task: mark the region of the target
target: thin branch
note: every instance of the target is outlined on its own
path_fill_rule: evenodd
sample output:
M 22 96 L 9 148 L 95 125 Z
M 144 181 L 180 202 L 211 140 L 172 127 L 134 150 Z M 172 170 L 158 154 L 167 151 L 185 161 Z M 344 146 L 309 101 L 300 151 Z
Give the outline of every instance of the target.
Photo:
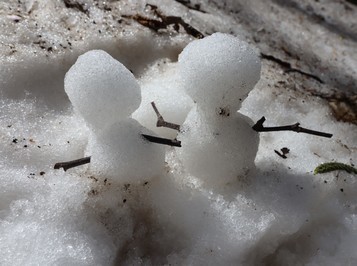
M 208 13 L 205 11 L 201 10 L 201 4 L 193 4 L 189 1 L 191 0 L 175 0 L 175 1 L 180 3 L 185 6 L 189 9 L 190 9 L 204 13 Z
M 184 21 L 181 17 L 173 16 L 166 16 L 159 11 L 157 6 L 150 4 L 146 4 L 146 6 L 149 6 L 153 11 L 153 12 L 160 20 L 153 19 L 144 17 L 138 14 L 134 15 L 122 15 L 122 17 L 126 18 L 130 18 L 135 20 L 142 25 L 151 29 L 157 32 L 162 29 L 168 29 L 168 25 L 173 25 L 174 30 L 178 32 L 179 30 L 179 24 L 183 27 L 187 34 L 189 34 L 194 37 L 200 39 L 204 37 L 204 35 L 196 29 Z
M 332 134 L 308 129 L 301 127 L 300 128 L 300 123 L 285 126 L 269 127 L 264 127 L 263 124 L 266 120 L 264 116 L 259 120 L 258 120 L 254 126 L 252 127 L 255 131 L 259 132 L 278 131 L 293 131 L 299 133 L 304 133 L 318 136 L 330 138 L 333 136 Z
M 63 168 L 65 172 L 69 169 L 86 164 L 90 163 L 91 156 L 88 157 L 85 157 L 80 159 L 64 162 L 59 162 L 54 165 L 54 169 L 58 169 Z M 181 147 L 181 142 L 176 139 L 173 140 L 169 139 L 152 136 L 151 135 L 141 134 L 143 138 L 153 143 L 178 147 Z
M 291 72 L 296 72 L 311 78 L 314 79 L 320 83 L 324 83 L 319 77 L 310 73 L 308 73 L 296 68 L 293 68 L 290 63 L 282 60 L 271 55 L 261 53 L 261 58 L 275 62 L 282 66 L 285 70 L 284 72 L 286 73 Z
M 87 6 L 86 8 L 86 4 L 82 4 L 76 1 L 67 0 L 63 0 L 64 3 L 66 8 L 70 8 L 75 9 L 87 15 L 88 17 L 89 15 L 89 11 Z
M 54 167 L 54 169 L 58 169 L 63 168 L 65 172 L 66 171 L 71 168 L 72 168 L 86 164 L 90 163 L 90 161 L 91 157 L 89 156 L 90 157 L 85 157 L 80 159 L 64 162 L 60 162 L 55 164 Z
M 151 104 L 156 114 L 158 119 L 156 125 L 158 127 L 163 127 L 170 128 L 175 130 L 180 131 L 180 125 L 173 123 L 165 121 L 163 117 L 158 110 L 154 102 L 151 102 Z
M 179 141 L 176 139 L 171 140 L 171 139 L 164 138 L 152 136 L 151 135 L 141 134 L 145 139 L 151 142 L 160 144 L 172 146 L 181 147 L 181 141 Z

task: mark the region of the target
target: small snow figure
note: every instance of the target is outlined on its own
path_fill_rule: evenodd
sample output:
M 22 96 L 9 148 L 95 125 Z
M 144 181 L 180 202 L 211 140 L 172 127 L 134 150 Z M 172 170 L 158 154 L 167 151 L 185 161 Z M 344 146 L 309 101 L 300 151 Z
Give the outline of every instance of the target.
M 89 149 L 92 155 L 90 165 L 92 173 L 120 182 L 133 182 L 147 180 L 161 173 L 164 167 L 164 148 L 160 145 L 147 141 L 141 134 L 148 134 L 153 135 L 153 133 L 142 126 L 135 120 L 129 117 L 139 107 L 141 100 L 141 91 L 136 79 L 130 71 L 122 64 L 103 51 L 94 50 L 81 55 L 65 76 L 65 90 L 75 109 L 85 120 L 91 131 L 91 135 L 89 139 Z
M 191 110 L 182 127 L 179 137 L 182 142 L 182 147 L 176 152 L 188 173 L 201 179 L 210 186 L 221 186 L 240 178 L 244 178 L 250 170 L 255 168 L 254 162 L 259 142 L 259 134 L 251 129 L 253 123 L 249 118 L 237 112 L 244 100 L 260 78 L 260 72 L 261 68 L 260 59 L 247 43 L 231 35 L 217 33 L 203 39 L 191 42 L 179 56 L 179 69 L 184 88 L 187 93 L 196 103 L 195 107 Z

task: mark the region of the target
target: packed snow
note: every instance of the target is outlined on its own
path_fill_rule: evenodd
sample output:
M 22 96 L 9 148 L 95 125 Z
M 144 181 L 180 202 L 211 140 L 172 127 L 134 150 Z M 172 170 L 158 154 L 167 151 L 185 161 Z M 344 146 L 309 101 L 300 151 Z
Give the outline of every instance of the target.
M 140 87 L 133 74 L 122 64 L 103 51 L 95 50 L 81 55 L 65 76 L 64 88 L 74 108 L 84 119 L 89 127 L 94 131 L 100 131 L 120 120 L 128 117 L 140 106 L 141 98 Z
M 153 134 L 151 132 L 129 117 L 138 107 L 141 101 L 141 94 L 140 87 L 134 76 L 127 68 L 104 51 L 94 50 L 81 55 L 76 62 L 67 73 L 65 79 L 65 89 L 73 106 L 83 118 L 91 131 L 88 143 L 91 160 L 91 169 L 94 174 L 104 178 L 108 178 L 112 181 L 117 180 L 121 182 L 132 182 L 142 180 L 148 180 L 160 174 L 164 169 L 164 148 L 146 141 L 141 134 Z
M 242 39 L 224 34 L 215 34 L 191 43 L 180 54 L 177 62 L 168 58 L 162 58 L 147 64 L 141 74 L 135 77 L 124 65 L 102 50 L 91 51 L 80 56 L 65 77 L 65 89 L 71 102 L 63 102 L 63 111 L 50 109 L 30 93 L 21 99 L 2 97 L 0 108 L 1 135 L 0 142 L 0 265 L 320 265 L 353 265 L 357 263 L 356 177 L 344 171 L 313 175 L 314 167 L 323 162 L 338 160 L 349 164 L 354 162 L 356 138 L 354 125 L 335 121 L 323 100 L 292 91 L 282 94 L 278 88 L 269 86 L 269 68 L 260 69 L 260 62 L 253 48 Z M 267 125 L 300 123 L 306 127 L 335 134 L 332 139 L 288 132 L 256 133 L 250 126 L 264 115 Z M 156 116 L 150 104 L 153 100 L 165 119 L 182 125 L 180 133 L 170 129 L 163 130 L 155 128 Z M 90 163 L 66 171 L 53 169 L 53 163 L 81 158 L 88 155 L 92 156 Z M 180 140 L 183 147 L 170 147 L 148 142 L 141 137 L 141 133 Z M 285 160 L 278 156 L 273 151 L 287 146 L 290 151 Z
M 259 140 L 258 133 L 252 130 L 253 122 L 247 117 L 237 112 L 244 100 L 260 78 L 260 60 L 255 52 L 251 49 L 247 43 L 227 34 L 216 33 L 208 37 L 191 42 L 181 53 L 178 60 L 180 75 L 183 81 L 183 88 L 196 104 L 184 122 L 179 137 L 182 141 L 182 148 L 178 150 L 179 157 L 182 162 L 187 173 L 199 178 L 209 185 L 216 185 L 221 186 L 229 182 L 235 182 L 240 179 L 246 179 L 248 174 L 254 170 L 254 161 L 258 148 Z

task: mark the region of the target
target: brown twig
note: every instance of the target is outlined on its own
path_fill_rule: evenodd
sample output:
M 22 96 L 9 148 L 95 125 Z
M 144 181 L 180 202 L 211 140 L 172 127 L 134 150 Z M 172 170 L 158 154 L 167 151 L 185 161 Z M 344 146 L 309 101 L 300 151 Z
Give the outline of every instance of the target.
M 301 127 L 300 128 L 300 123 L 285 126 L 269 127 L 264 127 L 263 124 L 266 120 L 264 116 L 259 120 L 258 120 L 254 126 L 252 127 L 254 131 L 260 132 L 279 131 L 293 131 L 299 133 L 304 133 L 318 136 L 330 138 L 333 136 L 332 134 L 308 129 Z
M 175 130 L 180 131 L 180 125 L 173 123 L 165 121 L 163 117 L 158 110 L 155 103 L 153 102 L 151 102 L 151 104 L 156 114 L 158 119 L 156 125 L 158 127 L 163 127 L 170 128 Z
M 162 29 L 167 29 L 169 25 L 173 25 L 174 30 L 178 32 L 179 28 L 179 25 L 181 25 L 187 33 L 196 38 L 200 39 L 204 37 L 204 35 L 196 29 L 184 21 L 181 17 L 173 16 L 166 16 L 159 11 L 157 6 L 150 4 L 146 4 L 146 6 L 150 7 L 153 11 L 153 12 L 159 19 L 160 20 L 155 19 L 147 18 L 138 14 L 134 15 L 122 15 L 122 17 L 129 18 L 131 18 L 135 20 L 142 25 L 151 29 L 157 32 Z
M 180 141 L 176 139 L 170 139 L 158 137 L 153 136 L 144 134 L 141 134 L 145 139 L 151 142 L 160 144 L 165 145 L 173 146 L 177 147 L 181 147 L 181 141 Z
M 85 157 L 80 159 L 64 162 L 60 162 L 55 164 L 53 169 L 58 169 L 63 168 L 65 172 L 69 169 L 86 164 L 90 163 L 91 157 L 89 156 L 90 157 Z M 181 147 L 181 142 L 176 139 L 172 140 L 170 139 L 162 138 L 144 134 L 141 134 L 143 138 L 153 143 L 178 147 Z
M 286 153 L 287 155 L 290 151 L 288 148 L 284 147 L 280 149 L 281 153 L 279 151 L 275 150 L 274 151 L 277 155 L 284 159 L 287 159 Z
M 75 9 L 87 15 L 88 17 L 89 15 L 89 11 L 87 6 L 85 5 L 87 4 L 82 4 L 76 1 L 70 0 L 63 0 L 64 3 L 66 8 L 70 8 Z
M 204 13 L 208 13 L 207 12 L 201 9 L 201 4 L 193 4 L 189 1 L 191 0 L 174 0 L 177 2 L 185 6 L 189 9 L 197 11 Z
M 319 77 L 310 73 L 308 73 L 296 68 L 293 68 L 289 62 L 286 62 L 280 59 L 268 54 L 261 53 L 261 58 L 275 62 L 282 66 L 285 70 L 283 71 L 286 73 L 292 72 L 296 72 L 311 78 L 314 79 L 320 83 L 324 83 Z
M 54 165 L 54 169 L 58 169 L 63 168 L 65 172 L 66 171 L 71 168 L 79 166 L 90 163 L 90 161 L 91 157 L 89 156 L 90 157 L 85 157 L 83 158 L 70 161 L 65 162 L 61 162 L 57 163 Z

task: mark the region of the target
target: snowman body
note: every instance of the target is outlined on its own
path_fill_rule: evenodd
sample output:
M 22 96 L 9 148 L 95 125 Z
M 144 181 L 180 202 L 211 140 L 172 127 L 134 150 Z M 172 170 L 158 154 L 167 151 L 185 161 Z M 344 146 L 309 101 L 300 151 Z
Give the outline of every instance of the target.
M 111 181 L 126 182 L 135 182 L 146 181 L 162 172 L 164 167 L 164 148 L 157 144 L 151 143 L 144 139 L 141 134 L 154 134 L 129 116 L 139 107 L 141 100 L 141 94 L 140 87 L 132 73 L 127 68 L 104 51 L 94 50 L 81 55 L 76 62 L 67 73 L 65 79 L 65 89 L 76 112 L 83 117 L 91 132 L 88 143 L 91 159 L 90 168 L 93 174 L 111 179 Z
M 254 168 L 254 160 L 258 149 L 259 141 L 258 134 L 252 130 L 252 120 L 237 112 L 243 101 L 260 78 L 260 59 L 247 43 L 227 34 L 216 33 L 201 40 L 194 41 L 187 46 L 179 56 L 179 69 L 184 88 L 186 92 L 196 104 L 187 117 L 178 138 L 182 141 L 182 148 L 177 151 L 178 157 L 182 162 L 187 172 L 201 179 L 207 184 L 214 186 L 221 186 L 247 176 L 250 170 Z
M 161 175 L 164 167 L 164 148 L 160 145 L 148 141 L 140 134 L 154 135 L 154 133 L 141 125 L 135 120 L 130 118 L 126 118 L 110 126 L 93 137 L 89 147 L 92 151 L 91 164 L 91 171 L 99 176 L 104 176 L 113 180 L 117 179 L 126 183 L 134 182 L 147 181 L 153 177 Z
M 259 137 L 255 132 L 251 132 L 251 120 L 247 117 L 239 113 L 234 114 L 229 118 L 220 118 L 214 123 L 204 118 L 196 107 L 189 113 L 180 133 L 179 137 L 182 142 L 182 148 L 177 150 L 178 155 L 185 168 L 192 175 L 201 178 L 207 183 L 213 186 L 218 186 L 233 182 L 238 179 L 244 179 L 254 167 L 254 159 L 258 149 Z

